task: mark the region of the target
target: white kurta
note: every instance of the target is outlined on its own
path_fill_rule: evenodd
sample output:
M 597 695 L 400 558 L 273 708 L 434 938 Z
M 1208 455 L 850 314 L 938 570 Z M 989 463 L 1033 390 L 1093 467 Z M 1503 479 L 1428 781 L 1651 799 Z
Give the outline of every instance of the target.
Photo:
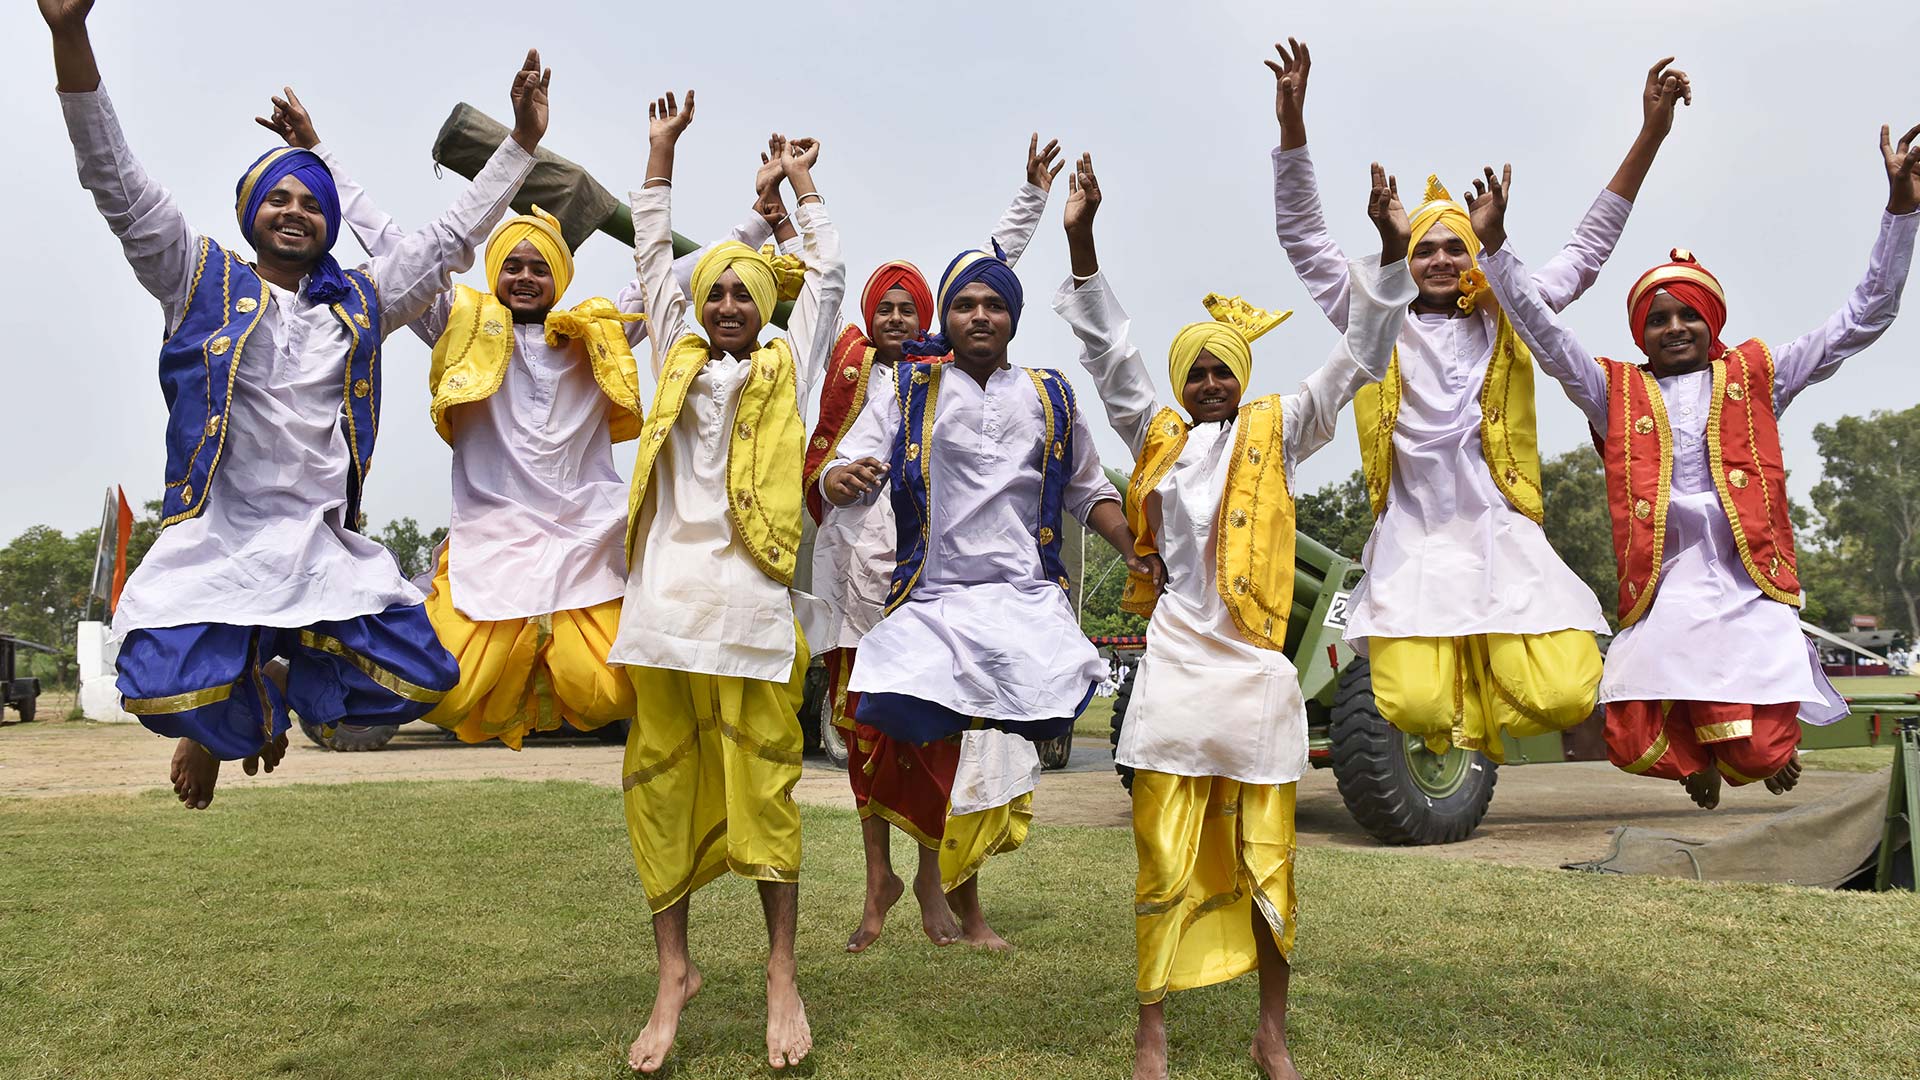
M 1298 781 L 1307 764 L 1306 714 L 1296 670 L 1281 651 L 1258 647 L 1239 632 L 1219 591 L 1215 532 L 1237 434 L 1232 423 L 1207 423 L 1193 426 L 1177 460 L 1148 498 L 1147 509 L 1169 577 L 1151 620 L 1115 760 L 1130 767 L 1186 776 L 1218 776 L 1260 785 Z M 1333 438 L 1339 414 L 1358 388 L 1383 376 L 1414 288 L 1405 260 L 1382 269 L 1374 258 L 1350 267 L 1356 302 L 1345 334 L 1326 363 L 1306 376 L 1299 391 L 1282 397 L 1284 467 L 1290 485 L 1296 465 Z M 1151 421 L 1163 408 L 1132 338 L 1130 323 L 1102 273 L 1084 282 L 1065 281 L 1055 295 L 1054 308 L 1071 324 L 1083 347 L 1082 362 L 1098 383 L 1110 423 L 1137 457 L 1148 443 Z
M 609 657 L 611 663 L 780 682 L 788 681 L 796 654 L 795 609 L 788 587 L 765 575 L 741 543 L 729 515 L 726 470 L 740 391 L 753 370 L 752 363 L 724 355 L 710 359 L 691 381 L 683 407 L 657 457 L 645 501 L 638 511 L 637 540 L 627 582 L 621 624 Z M 846 279 L 838 235 L 822 203 L 810 199 L 793 210 L 808 268 L 787 328 L 796 363 L 796 406 L 804 414 L 809 391 L 830 349 Z M 652 319 L 652 368 L 657 382 L 672 344 L 697 328 L 688 298 L 673 272 L 669 186 L 660 186 L 631 193 L 638 275 L 646 290 Z
M 1710 370 L 1657 379 L 1672 431 L 1674 460 L 1661 575 L 1653 601 L 1638 622 L 1618 632 L 1608 652 L 1598 700 L 1692 700 L 1764 704 L 1803 702 L 1802 717 L 1826 723 L 1847 711 L 1821 670 L 1815 653 L 1800 629 L 1797 609 L 1767 597 L 1746 572 L 1712 478 L 1706 434 L 1711 402 Z M 1818 328 L 1775 350 L 1774 408 L 1779 416 L 1803 388 L 1832 376 L 1842 361 L 1872 343 L 1892 324 L 1910 267 L 1919 213 L 1883 217 L 1865 274 L 1844 305 Z M 1542 369 L 1559 381 L 1596 430 L 1607 429 L 1606 371 L 1541 301 L 1510 244 L 1484 261 L 1489 278 Z
M 1104 678 L 1105 666 L 1079 626 L 1066 592 L 1042 572 L 1037 539 L 1042 456 L 1048 447 L 1040 396 L 1027 369 L 1008 366 L 992 372 L 985 387 L 955 366 L 942 373 L 932 437 L 925 449 L 932 506 L 928 549 L 913 597 L 884 618 L 863 638 L 848 688 L 859 693 L 890 692 L 930 701 L 969 716 L 1017 723 L 1073 716 L 1092 685 Z M 1119 498 L 1105 478 L 1082 409 L 1073 418 L 1073 459 L 1062 507 L 1083 523 L 1096 503 Z M 866 456 L 886 460 L 902 423 L 897 397 L 889 393 L 877 396 L 853 426 L 827 470 Z M 884 488 L 867 499 L 888 497 Z
M 1575 628 L 1604 633 L 1608 627 L 1593 591 L 1556 555 L 1540 526 L 1514 508 L 1494 483 L 1482 449 L 1480 395 L 1493 351 L 1496 319 L 1484 310 L 1466 318 L 1414 315 L 1407 319 L 1398 341 L 1402 396 L 1393 445 L 1393 469 L 1386 511 L 1378 518 L 1361 558 L 1366 574 L 1351 599 L 1346 640 L 1364 655 L 1369 637 L 1450 637 L 1490 633 L 1535 634 Z M 1308 151 L 1274 151 L 1276 231 L 1300 279 L 1333 323 L 1344 330 L 1348 309 L 1346 260 L 1326 230 Z M 1535 275 L 1536 286 L 1555 311 L 1563 309 L 1591 286 L 1616 244 L 1632 204 L 1602 190 L 1563 250 Z
M 167 527 L 127 584 L 114 620 L 114 633 L 203 622 L 282 627 L 353 618 L 423 600 L 382 545 L 351 530 L 344 518 L 351 456 L 341 424 L 343 370 L 352 342 L 331 311 L 298 293 L 270 285 L 267 309 L 237 362 L 224 449 L 202 514 Z M 59 95 L 84 186 L 91 191 L 143 286 L 161 302 L 169 333 L 184 315 L 200 239 L 171 197 L 133 159 L 105 90 Z M 533 159 L 508 139 L 442 217 L 363 266 L 377 284 L 383 333 L 419 317 L 455 272 L 470 264 L 473 245 L 499 220 Z
M 583 342 L 569 338 L 549 345 L 541 323 L 514 323 L 511 355 L 499 390 L 484 400 L 454 407 L 447 416 L 453 432 L 451 520 L 449 534 L 449 582 L 454 606 L 468 618 L 481 621 L 527 618 L 594 606 L 623 596 L 628 487 L 615 468 L 610 431 L 612 406 L 596 382 Z M 405 236 L 390 216 L 378 209 L 325 146 L 314 147 L 334 171 L 345 221 L 371 255 L 383 255 Z M 428 311 L 410 326 L 431 347 L 446 329 L 454 295 L 451 290 L 438 294 Z M 621 290 L 614 302 L 622 312 L 644 312 L 643 292 L 636 280 Z M 732 238 L 757 246 L 769 233 L 758 216 L 734 231 Z M 636 347 L 646 338 L 646 321 L 626 323 L 627 340 Z M 676 261 L 675 274 L 685 281 L 700 253 Z M 491 281 L 477 287 L 491 292 Z
M 830 630 L 812 645 L 819 650 L 857 646 L 864 635 L 879 621 L 895 562 L 896 541 L 895 522 L 890 500 L 884 498 L 839 508 L 823 500 L 825 511 L 814 540 L 811 588 L 826 605 L 830 620 Z M 1048 192 L 1031 183 L 1022 185 L 991 234 L 1012 266 L 1023 255 L 1044 213 Z M 895 377 L 892 365 L 877 362 L 871 366 L 865 402 L 892 395 Z

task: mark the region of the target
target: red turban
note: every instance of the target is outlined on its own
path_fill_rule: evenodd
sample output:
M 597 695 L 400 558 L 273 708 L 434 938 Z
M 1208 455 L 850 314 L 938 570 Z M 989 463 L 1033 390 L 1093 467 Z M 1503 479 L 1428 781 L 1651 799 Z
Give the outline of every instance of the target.
M 887 291 L 898 288 L 906 291 L 914 302 L 920 333 L 930 330 L 935 315 L 934 302 L 930 288 L 921 272 L 911 263 L 904 261 L 893 261 L 880 266 L 868 280 L 861 297 L 861 309 L 869 337 L 873 335 L 872 326 L 878 304 Z
M 1724 293 L 1717 278 L 1700 266 L 1691 251 L 1675 247 L 1671 252 L 1671 261 L 1653 268 L 1642 275 L 1631 288 L 1628 298 L 1630 329 L 1634 342 L 1645 352 L 1645 322 L 1655 294 L 1664 291 L 1699 314 L 1705 321 L 1713 340 L 1709 348 L 1709 359 L 1717 359 L 1727 348 L 1719 339 L 1727 318 L 1727 308 Z

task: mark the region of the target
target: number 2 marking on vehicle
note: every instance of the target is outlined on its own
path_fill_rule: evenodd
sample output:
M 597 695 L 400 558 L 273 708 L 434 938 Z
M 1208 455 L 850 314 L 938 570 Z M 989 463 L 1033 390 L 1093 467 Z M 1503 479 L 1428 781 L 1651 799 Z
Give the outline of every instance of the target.
M 1336 629 L 1345 629 L 1348 623 L 1350 591 L 1337 591 L 1331 597 L 1326 615 L 1323 621 L 1324 626 Z

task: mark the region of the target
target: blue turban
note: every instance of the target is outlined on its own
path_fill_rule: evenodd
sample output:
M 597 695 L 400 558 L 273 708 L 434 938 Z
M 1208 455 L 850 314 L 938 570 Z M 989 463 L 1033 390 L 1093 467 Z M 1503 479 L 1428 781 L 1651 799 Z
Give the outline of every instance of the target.
M 331 172 L 320 157 L 308 150 L 291 147 L 278 147 L 258 157 L 236 186 L 236 211 L 242 235 L 257 248 L 253 234 L 254 221 L 263 202 L 279 181 L 289 175 L 299 179 L 319 201 L 326 226 L 325 250 L 309 274 L 306 295 L 316 303 L 333 304 L 344 300 L 349 291 L 348 282 L 338 262 L 329 253 L 338 237 L 341 219 L 340 200 Z
M 942 275 L 938 296 L 941 329 L 939 333 L 903 344 L 903 353 L 914 356 L 941 356 L 953 351 L 947 334 L 947 314 L 954 297 L 969 284 L 985 283 L 1008 304 L 1013 330 L 1016 334 L 1023 305 L 1023 291 L 1019 280 L 996 240 L 992 252 L 977 249 L 965 251 L 954 258 Z

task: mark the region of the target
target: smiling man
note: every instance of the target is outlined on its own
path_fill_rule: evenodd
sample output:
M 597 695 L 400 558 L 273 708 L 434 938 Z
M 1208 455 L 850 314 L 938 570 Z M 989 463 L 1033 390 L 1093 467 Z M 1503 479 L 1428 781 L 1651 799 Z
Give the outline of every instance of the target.
M 1881 146 L 1889 193 L 1865 273 L 1843 305 L 1819 327 L 1774 350 L 1755 337 L 1731 348 L 1720 340 L 1730 309 L 1719 281 L 1683 248 L 1639 278 L 1628 293 L 1629 332 L 1645 364 L 1593 357 L 1558 319 L 1507 240 L 1504 222 L 1511 170 L 1487 170 L 1472 199 L 1473 225 L 1487 251 L 1488 280 L 1534 355 L 1589 420 L 1604 461 L 1619 583 L 1619 632 L 1609 650 L 1601 689 L 1610 759 L 1624 771 L 1680 781 L 1698 806 L 1717 807 L 1723 785 L 1761 782 L 1778 794 L 1798 782 L 1800 721 L 1829 724 L 1848 713 L 1799 625 L 1800 587 L 1777 418 L 1802 390 L 1835 374 L 1841 362 L 1875 342 L 1895 320 L 1920 223 L 1920 126 L 1893 145 L 1883 126 Z
M 800 778 L 803 738 L 797 714 L 809 652 L 797 626 L 792 585 L 802 530 L 803 403 L 830 349 L 845 281 L 837 231 L 811 178 L 820 145 L 809 138 L 769 147 L 795 197 L 791 224 L 779 213 L 780 254 L 722 242 L 701 258 L 685 291 L 672 271 L 671 195 L 677 142 L 694 117 L 693 92 L 683 106 L 670 94 L 650 104 L 648 178 L 632 196 L 637 276 L 647 294 L 655 396 L 641 435 L 629 502 L 628 577 L 620 627 L 608 659 L 627 668 L 639 703 L 622 770 L 630 844 L 653 916 L 659 981 L 648 1023 L 630 1047 L 629 1063 L 645 1073 L 665 1067 L 683 1011 L 702 985 L 686 942 L 691 895 L 728 872 L 756 881 L 770 942 L 765 984 L 767 1062 L 776 1070 L 798 1065 L 812 1049 L 812 1036 L 797 982 L 795 947 L 802 828 L 791 790 Z M 781 299 L 796 300 L 786 334 L 761 345 L 760 336 Z
M 471 743 L 496 738 L 517 750 L 528 731 L 557 729 L 563 721 L 585 731 L 635 715 L 631 679 L 605 659 L 618 630 L 624 585 L 628 487 L 614 466 L 613 445 L 638 437 L 642 416 L 635 348 L 646 336 L 644 291 L 635 279 L 617 294 L 558 308 L 574 276 L 574 259 L 557 220 L 535 207 L 495 229 L 482 261 L 491 294 L 461 284 L 441 294 L 410 328 L 434 350 L 429 382 L 434 427 L 452 448 L 452 518 L 425 608 L 440 639 L 460 663 L 460 684 L 425 718 Z M 404 240 L 404 233 L 345 172 L 319 139 L 306 108 L 289 88 L 260 123 L 325 159 L 340 186 L 343 218 L 371 255 L 385 255 Z M 757 212 L 732 238 L 756 246 L 773 232 Z M 773 161 L 756 178 L 761 189 L 779 183 L 783 166 Z M 675 261 L 675 274 L 686 281 L 700 252 Z
M 984 732 L 919 745 L 897 741 L 858 719 L 859 694 L 847 690 L 860 638 L 880 620 L 895 559 L 895 521 L 889 500 L 837 508 L 823 498 L 815 482 L 838 453 L 841 437 L 870 403 L 889 394 L 905 344 L 925 336 L 934 319 L 932 292 L 919 270 L 910 262 L 894 261 L 875 269 L 860 298 L 866 329 L 849 324 L 838 339 L 820 391 L 820 413 L 807 450 L 807 504 L 819 527 L 814 544 L 812 587 L 829 606 L 832 628 L 812 646 L 824 653 L 833 723 L 842 730 L 848 750 L 848 776 L 861 819 L 867 888 L 861 921 L 849 938 L 847 951 L 862 952 L 880 936 L 887 913 L 905 891 L 891 864 L 890 833 L 896 827 L 918 842 L 919 862 L 913 885 L 926 935 L 938 945 L 964 939 L 983 946 L 998 940 L 979 913 L 976 885 L 963 889 L 959 898 L 969 917 L 964 927 L 957 921 L 946 894 L 973 880 L 979 859 L 1016 846 L 1024 831 L 1038 754 L 1028 745 L 1000 745 L 995 733 Z M 1026 155 L 1026 180 L 991 235 L 1012 266 L 1027 247 L 1044 212 L 1052 183 L 1059 170 L 1057 140 L 1042 147 L 1034 133 Z M 1008 765 L 1008 775 L 980 775 L 986 765 Z M 961 791 L 957 814 L 951 814 L 954 790 Z M 967 796 L 969 792 L 983 793 L 986 806 Z M 943 845 L 951 830 L 957 843 Z
M 1372 689 L 1384 718 L 1439 753 L 1457 745 L 1503 761 L 1502 735 L 1540 735 L 1567 729 L 1591 715 L 1602 666 L 1593 634 L 1608 628 L 1593 592 L 1559 558 L 1544 535 L 1531 360 L 1505 314 L 1490 302 L 1467 215 L 1431 177 L 1424 201 L 1411 211 L 1410 268 L 1418 291 L 1384 379 L 1355 395 L 1354 411 L 1375 525 L 1361 556 L 1366 575 L 1354 592 L 1346 639 L 1371 661 Z M 1273 152 L 1276 232 L 1297 274 L 1329 319 L 1345 330 L 1349 288 L 1346 259 L 1326 231 L 1307 147 L 1303 109 L 1312 57 L 1305 44 L 1291 41 L 1272 62 L 1281 142 Z M 1562 251 L 1536 274 L 1547 304 L 1563 309 L 1593 284 L 1622 232 L 1634 199 L 1691 85 L 1666 59 L 1654 65 L 1643 82 L 1641 128 L 1627 154 Z
M 169 411 L 162 534 L 126 585 L 113 629 L 123 639 L 117 665 L 125 708 L 155 732 L 178 738 L 170 772 L 177 795 L 191 808 L 210 804 L 221 760 L 244 759 L 247 772 L 284 754 L 289 707 L 316 724 L 399 724 L 426 714 L 455 684 L 458 668 L 436 639 L 416 591 L 384 548 L 356 531 L 380 416 L 380 345 L 389 331 L 418 317 L 472 256 L 473 244 L 505 213 L 547 125 L 547 79 L 534 52 L 513 80 L 514 132 L 444 215 L 357 270 L 343 270 L 330 254 L 339 230 L 339 201 L 326 165 L 310 152 L 280 147 L 257 159 L 237 185 L 236 224 L 256 254 L 251 263 L 190 225 L 170 195 L 133 159 L 100 79 L 85 23 L 91 0 L 40 0 L 52 33 L 57 84 L 81 177 L 143 286 L 161 302 L 167 335 L 158 364 Z
M 1054 370 L 1014 367 L 1007 357 L 1024 302 L 1020 281 L 999 253 L 975 250 L 957 255 L 942 277 L 938 300 L 942 333 L 905 347 L 908 356 L 939 357 L 952 353 L 949 363 L 899 362 L 887 389 L 868 403 L 819 479 L 824 498 L 838 506 L 873 502 L 889 483 L 898 551 L 882 620 L 865 635 L 847 689 L 861 695 L 860 719 L 899 743 L 923 744 L 990 727 L 1033 741 L 1059 736 L 1083 709 L 1106 668 L 1076 622 L 1060 552 L 1062 515 L 1071 513 L 1142 570 L 1116 494 L 1104 476 L 1091 435 L 1064 375 Z M 977 806 L 1006 806 L 1017 784 L 1031 784 L 1030 748 L 995 740 L 974 743 L 973 751 L 999 758 L 980 775 L 1000 778 L 999 793 L 979 799 Z M 990 948 L 1006 947 L 979 910 L 977 858 L 955 873 L 954 903 L 967 938 Z M 998 835 L 978 836 L 980 855 L 1001 847 Z

